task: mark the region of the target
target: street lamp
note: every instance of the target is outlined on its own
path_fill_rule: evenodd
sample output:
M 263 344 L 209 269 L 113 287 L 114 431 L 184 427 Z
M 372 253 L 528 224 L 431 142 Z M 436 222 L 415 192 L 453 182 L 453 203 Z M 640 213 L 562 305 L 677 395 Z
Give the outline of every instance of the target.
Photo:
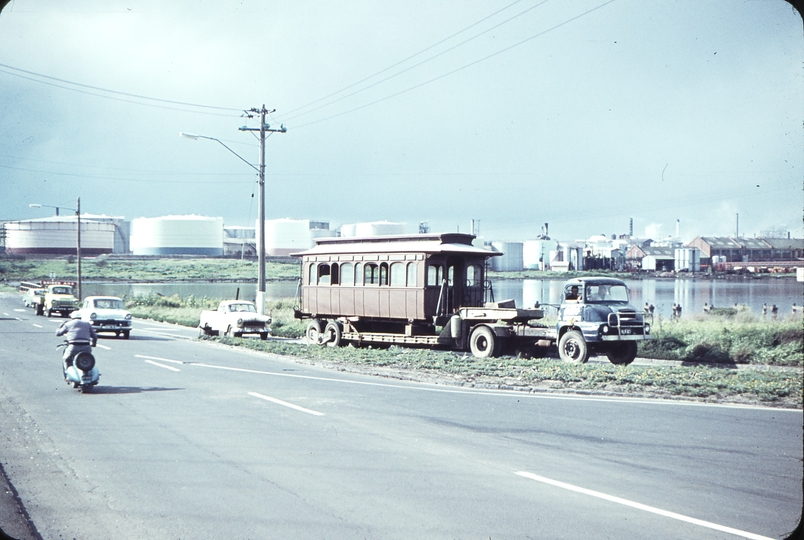
M 65 209 L 75 212 L 77 220 L 77 298 L 79 302 L 82 300 L 82 294 L 81 290 L 82 284 L 81 257 L 81 231 L 80 208 L 80 196 L 77 199 L 77 208 L 72 208 L 61 206 L 57 206 L 34 203 L 28 205 L 32 208 L 48 207 L 56 209 L 56 216 L 59 216 L 59 209 Z
M 181 137 L 196 140 L 200 138 L 218 142 L 229 151 L 258 172 L 259 178 L 259 202 L 257 236 L 258 266 L 258 284 L 256 298 L 256 306 L 259 314 L 264 314 L 265 296 L 265 145 L 266 133 L 277 132 L 284 133 L 288 130 L 282 124 L 279 129 L 271 129 L 269 124 L 265 123 L 265 117 L 269 112 L 263 104 L 261 109 L 250 109 L 245 115 L 250 118 L 257 114 L 260 114 L 260 128 L 240 127 L 239 131 L 260 131 L 260 156 L 259 167 L 254 166 L 218 139 L 211 137 L 180 132 Z

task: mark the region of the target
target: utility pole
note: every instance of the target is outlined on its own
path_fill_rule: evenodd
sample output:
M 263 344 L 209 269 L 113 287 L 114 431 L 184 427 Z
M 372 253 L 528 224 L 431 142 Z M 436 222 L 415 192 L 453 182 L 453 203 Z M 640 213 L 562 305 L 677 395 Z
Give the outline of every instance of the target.
M 77 200 L 76 214 L 77 218 L 77 298 L 80 303 L 82 300 L 82 282 L 81 259 L 81 223 L 80 216 L 81 212 L 80 207 L 80 196 Z
M 265 288 L 265 145 L 266 133 L 279 132 L 284 134 L 287 130 L 283 124 L 279 129 L 271 129 L 270 125 L 266 123 L 266 115 L 275 112 L 275 109 L 268 111 L 263 103 L 260 109 L 252 108 L 244 113 L 247 118 L 253 118 L 259 115 L 260 123 L 260 128 L 250 128 L 246 126 L 241 127 L 239 131 L 246 131 L 259 132 L 260 146 L 260 155 L 258 171 L 259 177 L 259 202 L 257 236 L 258 266 L 258 287 L 256 298 L 257 310 L 259 314 L 264 314 Z

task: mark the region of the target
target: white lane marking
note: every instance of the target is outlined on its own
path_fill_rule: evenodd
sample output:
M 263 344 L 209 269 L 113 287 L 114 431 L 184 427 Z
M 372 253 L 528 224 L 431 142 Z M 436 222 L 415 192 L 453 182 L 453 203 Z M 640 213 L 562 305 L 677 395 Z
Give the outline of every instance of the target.
M 656 514 L 700 526 L 735 535 L 754 540 L 773 540 L 772 538 L 694 518 L 646 505 L 625 499 L 554 480 L 523 471 L 514 473 L 517 475 L 554 486 L 584 494 Z
M 7 312 L 3 312 L 3 315 L 6 316 L 10 316 Z
M 274 398 L 267 396 L 254 392 L 249 392 L 248 395 L 262 399 L 271 402 L 294 409 L 303 412 L 317 416 L 324 416 L 324 413 L 308 409 Z
M 802 409 L 785 409 L 769 407 L 739 405 L 735 404 L 716 404 L 693 402 L 652 400 L 636 398 L 620 397 L 605 398 L 601 397 L 588 397 L 565 394 L 551 394 L 516 392 L 508 392 L 478 389 L 459 389 L 437 388 L 430 386 L 424 386 L 424 382 L 419 386 L 339 379 L 335 378 L 272 372 L 200 363 L 188 362 L 188 365 L 202 367 L 273 376 L 333 382 L 339 383 L 433 392 L 478 395 L 476 394 L 523 398 L 605 402 L 626 402 L 636 404 L 727 408 L 734 408 L 744 410 L 755 410 L 778 413 L 784 412 L 803 413 Z
M 163 328 L 155 326 L 151 328 L 155 328 L 159 330 L 154 330 L 146 328 L 139 328 L 141 331 L 155 333 L 174 333 L 188 330 L 191 331 L 194 329 L 183 329 Z
M 96 347 L 103 348 L 101 349 L 107 350 L 111 350 L 111 348 L 107 346 L 100 344 L 96 344 Z
M 169 366 L 155 362 L 151 360 L 145 360 L 145 362 L 150 364 L 170 370 L 175 372 L 179 372 L 180 370 L 171 366 Z
M 39 328 L 43 328 L 43 326 L 37 324 L 33 324 L 33 326 Z
M 17 312 L 27 312 L 28 310 L 20 308 L 15 308 L 14 311 Z M 4 315 L 8 316 L 7 312 L 6 314 L 5 312 Z
M 184 362 L 176 360 L 169 359 L 158 357 L 149 356 L 143 355 L 133 355 L 137 358 L 147 359 L 160 361 L 163 362 L 173 363 L 178 364 L 184 364 Z

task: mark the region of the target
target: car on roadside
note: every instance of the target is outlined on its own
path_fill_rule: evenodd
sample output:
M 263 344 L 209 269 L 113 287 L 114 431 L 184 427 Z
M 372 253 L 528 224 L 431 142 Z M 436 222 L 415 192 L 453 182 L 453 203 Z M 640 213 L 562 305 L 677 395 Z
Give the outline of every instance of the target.
M 44 297 L 45 292 L 45 288 L 30 288 L 25 291 L 23 298 L 23 303 L 25 307 L 31 308 L 35 308 L 36 305 L 40 303 L 40 299 Z
M 128 340 L 132 327 L 132 316 L 125 308 L 122 298 L 110 296 L 91 296 L 84 299 L 80 309 L 71 314 L 71 318 L 80 319 L 90 323 L 97 332 L 113 332 L 117 336 Z
M 249 301 L 235 300 L 226 300 L 221 302 L 216 310 L 205 310 L 200 313 L 199 336 L 211 336 L 218 335 L 232 337 L 241 337 L 247 334 L 259 335 L 260 339 L 266 340 L 271 331 L 270 325 L 272 321 L 270 316 L 258 314 L 255 303 Z

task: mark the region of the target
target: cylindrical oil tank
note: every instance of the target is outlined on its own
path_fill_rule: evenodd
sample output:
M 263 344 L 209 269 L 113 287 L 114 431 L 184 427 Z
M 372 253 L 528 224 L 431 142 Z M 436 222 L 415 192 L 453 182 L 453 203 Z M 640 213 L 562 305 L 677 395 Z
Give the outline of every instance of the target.
M 533 240 L 525 241 L 523 245 L 523 265 L 525 269 L 540 270 L 548 270 L 551 258 L 551 252 L 557 251 L 558 243 L 556 240 L 544 239 Z
M 406 234 L 406 224 L 396 222 L 378 221 L 376 222 L 367 222 L 343 225 L 341 228 L 341 236 L 346 237 L 359 237 L 357 238 L 367 237 L 393 235 Z
M 42 219 L 6 222 L 4 226 L 6 237 L 6 252 L 10 254 L 73 255 L 77 255 L 77 220 L 75 216 L 62 216 Z M 115 224 L 107 222 L 95 222 L 81 217 L 81 248 L 82 256 L 94 256 L 113 253 L 115 242 Z
M 700 272 L 700 249 L 693 247 L 687 247 L 683 248 L 675 248 L 675 270 L 677 271 Z
M 491 270 L 498 271 L 504 272 L 509 271 L 519 271 L 523 270 L 523 242 L 507 242 L 495 241 L 491 243 L 493 251 L 502 252 L 502 256 L 491 258 Z
M 314 247 L 316 238 L 334 236 L 335 233 L 327 228 L 320 228 L 324 226 L 328 227 L 328 223 L 316 221 L 285 218 L 281 219 L 269 220 L 265 222 L 265 244 L 266 254 L 273 256 L 284 256 L 296 252 Z
M 208 217 L 192 215 L 168 216 L 153 218 L 139 218 L 132 220 L 131 249 L 135 255 L 192 255 L 219 256 L 223 255 L 223 219 L 219 217 Z

